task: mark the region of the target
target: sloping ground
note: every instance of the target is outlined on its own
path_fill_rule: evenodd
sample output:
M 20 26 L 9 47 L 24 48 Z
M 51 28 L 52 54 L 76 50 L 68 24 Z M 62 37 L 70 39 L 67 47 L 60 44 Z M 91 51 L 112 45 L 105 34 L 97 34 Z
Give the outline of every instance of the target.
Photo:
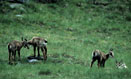
M 98 5 L 86 2 L 80 0 L 76 0 L 68 1 L 67 1 L 54 4 L 54 3 L 47 4 L 36 2 L 30 2 L 25 4 L 21 4 L 4 2 L 1 3 L 0 12 L 1 10 L 0 17 L 0 70 L 0 79 L 24 79 L 22 78 L 29 79 L 41 79 L 45 78 L 50 79 L 67 79 L 65 78 L 72 79 L 77 78 L 82 79 L 86 78 L 87 79 L 95 79 L 99 78 L 104 79 L 106 78 L 111 79 L 111 78 L 116 79 L 130 79 L 131 70 L 130 69 L 131 65 L 130 61 L 131 53 L 130 55 L 131 47 L 131 43 L 130 38 L 131 40 L 130 6 L 121 3 L 123 2 L 112 3 L 108 5 L 98 4 Z M 14 66 L 8 65 L 8 54 L 7 45 L 9 41 L 16 40 L 21 40 L 22 35 L 25 38 L 30 39 L 34 36 L 39 36 L 47 39 L 49 43 L 48 44 L 48 60 L 45 62 L 41 61 L 37 63 L 31 63 L 33 64 L 27 62 L 27 57 L 33 54 L 33 50 L 31 46 L 29 50 L 23 48 L 21 51 L 21 55 L 22 61 L 15 65 Z M 89 66 L 91 59 L 91 54 L 93 50 L 98 49 L 104 52 L 108 52 L 110 48 L 114 48 L 115 57 L 109 59 L 106 63 L 106 67 L 98 69 L 96 62 L 91 70 Z M 121 69 L 123 70 L 116 69 L 115 60 L 122 60 L 127 64 L 128 69 Z

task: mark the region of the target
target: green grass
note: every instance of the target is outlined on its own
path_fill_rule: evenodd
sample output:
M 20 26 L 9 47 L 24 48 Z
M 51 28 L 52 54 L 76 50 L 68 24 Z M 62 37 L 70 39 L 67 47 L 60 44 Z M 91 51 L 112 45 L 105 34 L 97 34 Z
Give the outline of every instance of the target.
M 80 7 L 76 6 L 76 3 L 80 2 L 80 0 L 74 1 L 69 1 L 65 3 L 59 4 L 45 4 L 33 2 L 26 4 L 22 5 L 23 10 L 17 9 L 11 9 L 8 7 L 4 7 L 4 9 L 1 9 L 0 18 L 0 75 L 0 79 L 57 79 L 106 79 L 130 79 L 131 75 L 131 65 L 130 61 L 131 53 L 130 55 L 131 47 L 131 29 L 130 25 L 131 25 L 130 21 L 125 18 L 130 15 L 130 12 L 128 11 L 126 6 L 122 6 L 126 10 L 124 14 L 121 14 L 121 11 L 116 8 L 117 4 L 115 6 L 114 4 L 107 6 L 103 7 L 103 6 L 89 4 L 82 1 L 82 6 Z M 21 40 L 21 37 L 27 38 L 29 41 L 33 36 L 37 36 L 48 39 L 48 46 L 47 44 L 48 52 L 48 58 L 46 62 L 42 61 L 35 63 L 28 63 L 27 57 L 33 54 L 33 49 L 31 46 L 29 50 L 22 48 L 21 53 L 21 62 L 15 65 L 8 65 L 8 53 L 7 44 L 13 40 Z M 113 48 L 114 50 L 115 57 L 107 60 L 105 68 L 97 68 L 97 63 L 93 64 L 93 68 L 89 68 L 91 60 L 91 54 L 93 50 L 98 49 L 104 52 L 108 52 L 110 48 Z M 121 60 L 121 59 L 125 62 L 129 69 L 117 69 L 115 65 L 115 60 Z M 7 6 L 11 3 L 6 3 Z M 16 16 L 20 14 L 22 16 Z M 111 10 L 113 6 L 113 10 L 109 11 Z

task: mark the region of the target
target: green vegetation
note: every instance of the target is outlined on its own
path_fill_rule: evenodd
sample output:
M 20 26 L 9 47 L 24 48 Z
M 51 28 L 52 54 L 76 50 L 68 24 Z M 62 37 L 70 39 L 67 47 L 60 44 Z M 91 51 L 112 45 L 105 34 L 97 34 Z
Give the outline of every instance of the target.
M 0 8 L 0 79 L 99 79 L 131 79 L 131 64 L 130 60 L 131 54 L 131 14 L 131 5 L 130 7 L 131 2 L 126 2 L 129 0 L 115 0 L 119 2 L 116 2 L 113 0 L 106 6 L 102 4 L 97 5 L 87 2 L 91 0 L 63 0 L 60 2 L 51 4 L 53 3 L 46 4 L 32 1 L 28 3 L 16 5 L 18 7 L 10 6 L 15 3 L 1 2 L 0 4 L 2 4 Z M 31 46 L 29 50 L 22 48 L 21 52 L 21 56 L 22 60 L 15 65 L 8 65 L 8 55 L 7 44 L 13 40 L 21 40 L 22 35 L 25 38 L 30 39 L 34 36 L 37 36 L 48 39 L 48 58 L 46 62 L 42 61 L 35 63 L 28 63 L 27 57 L 33 54 L 33 49 Z M 105 68 L 97 68 L 97 63 L 95 62 L 92 69 L 90 69 L 91 55 L 93 50 L 98 49 L 104 52 L 108 52 L 110 48 L 114 48 L 115 57 L 109 59 L 106 63 Z M 117 69 L 115 65 L 115 60 L 122 60 L 126 63 L 128 69 Z M 100 0 L 100 2 L 102 1 L 104 0 Z

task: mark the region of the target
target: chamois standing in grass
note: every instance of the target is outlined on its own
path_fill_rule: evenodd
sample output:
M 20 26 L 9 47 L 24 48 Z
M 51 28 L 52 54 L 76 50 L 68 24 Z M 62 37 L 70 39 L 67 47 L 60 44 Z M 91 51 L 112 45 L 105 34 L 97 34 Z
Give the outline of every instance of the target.
M 113 49 L 110 49 L 109 53 L 105 54 L 99 50 L 96 50 L 92 52 L 92 59 L 90 67 L 92 67 L 94 62 L 97 60 L 98 61 L 98 65 L 97 63 L 99 69 L 99 67 L 104 67 L 105 65 L 106 60 L 111 56 L 112 57 L 114 57 Z
M 46 62 L 47 58 L 47 49 L 46 44 L 47 46 L 47 40 L 39 37 L 33 37 L 32 39 L 28 41 L 28 44 L 33 46 L 34 50 L 34 57 L 36 57 L 36 49 L 37 47 L 38 55 L 37 57 L 39 58 L 40 56 L 39 50 L 40 48 L 43 54 L 44 59 Z
M 13 59 L 15 62 L 16 58 L 16 51 L 18 51 L 19 62 L 20 60 L 20 51 L 22 47 L 29 49 L 27 40 L 25 39 L 24 41 L 23 39 L 22 37 L 22 41 L 17 41 L 15 40 L 9 43 L 8 44 L 9 59 L 9 64 L 12 64 Z

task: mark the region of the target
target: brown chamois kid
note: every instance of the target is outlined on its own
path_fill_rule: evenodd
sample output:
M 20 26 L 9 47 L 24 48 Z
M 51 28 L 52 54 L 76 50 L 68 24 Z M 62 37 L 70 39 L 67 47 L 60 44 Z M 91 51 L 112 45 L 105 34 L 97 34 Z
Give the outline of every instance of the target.
M 105 65 L 106 60 L 110 57 L 114 57 L 113 49 L 109 49 L 111 50 L 106 54 L 105 54 L 99 50 L 96 50 L 92 52 L 92 59 L 90 67 L 92 67 L 94 62 L 97 60 L 98 62 L 97 66 L 98 64 L 98 69 L 100 67 L 104 67 Z
M 27 40 L 26 39 L 24 40 L 23 41 L 23 37 L 21 42 L 19 41 L 17 41 L 15 40 L 9 43 L 8 44 L 9 59 L 9 64 L 12 64 L 13 59 L 15 62 L 16 58 L 16 51 L 18 51 L 19 62 L 20 60 L 20 51 L 22 47 L 29 49 Z
M 36 49 L 37 47 L 38 55 L 37 57 L 39 58 L 40 56 L 39 50 L 40 48 L 43 54 L 44 59 L 46 62 L 47 58 L 47 49 L 46 44 L 47 46 L 47 40 L 44 39 L 39 37 L 33 37 L 32 39 L 28 41 L 28 44 L 33 46 L 34 50 L 34 57 L 36 57 Z

